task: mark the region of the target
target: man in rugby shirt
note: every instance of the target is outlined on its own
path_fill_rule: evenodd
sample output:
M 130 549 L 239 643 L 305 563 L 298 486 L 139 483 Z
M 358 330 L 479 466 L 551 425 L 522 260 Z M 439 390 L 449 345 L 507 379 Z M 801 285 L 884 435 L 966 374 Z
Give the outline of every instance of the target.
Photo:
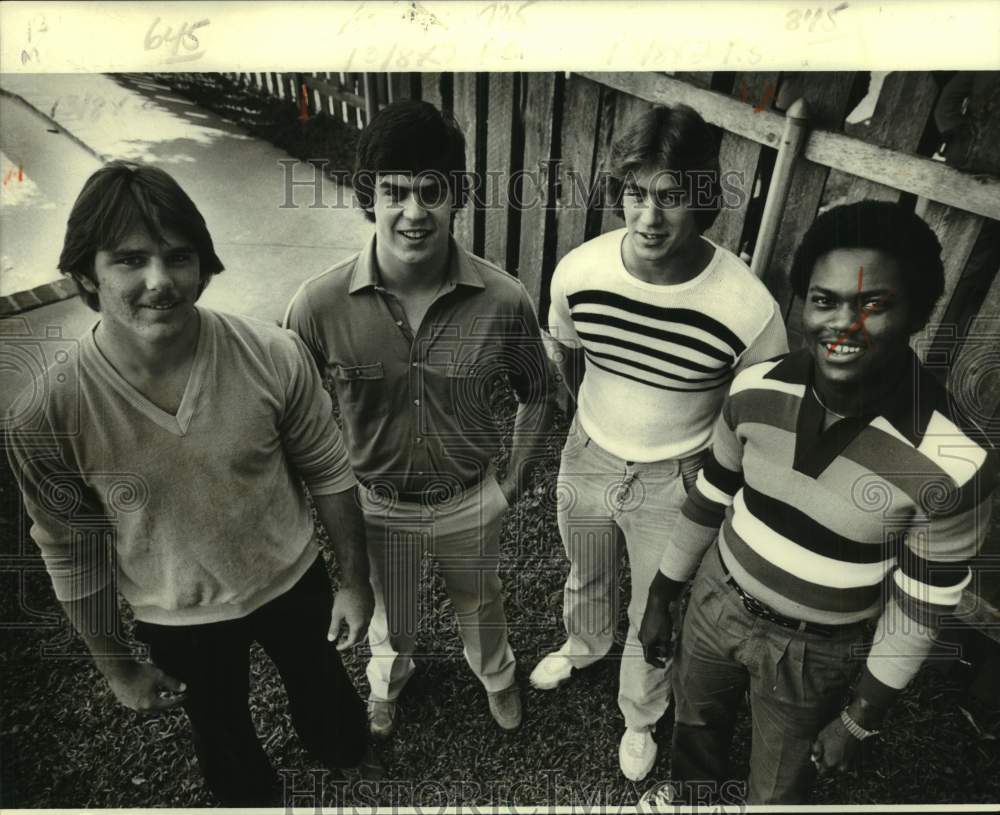
M 734 371 L 788 351 L 785 331 L 775 300 L 741 260 L 701 235 L 717 217 L 721 202 L 717 146 L 712 131 L 693 109 L 682 106 L 653 108 L 630 125 L 612 149 L 613 172 L 623 185 L 624 228 L 597 237 L 569 253 L 556 269 L 551 286 L 550 332 L 561 343 L 556 358 L 579 405 L 562 455 L 558 484 L 558 523 L 571 568 L 564 589 L 565 643 L 536 666 L 530 680 L 537 689 L 553 689 L 570 677 L 572 670 L 593 664 L 611 649 L 615 631 L 617 535 L 625 537 L 633 589 L 628 611 L 629 626 L 620 667 L 619 702 L 627 726 L 619 746 L 620 769 L 627 778 L 638 781 L 650 771 L 658 750 L 651 733 L 669 703 L 669 677 L 644 662 L 637 636 L 648 586 L 658 566 L 663 544 L 710 441 L 711 429 Z
M 685 503 L 651 587 L 640 637 L 651 663 L 661 663 L 671 647 L 669 606 L 700 561 L 672 673 L 676 710 L 672 750 L 673 791 L 689 801 L 699 795 L 698 783 L 722 785 L 737 710 L 748 685 L 754 726 L 747 799 L 751 803 L 800 803 L 807 798 L 815 774 L 844 769 L 862 740 L 877 731 L 893 699 L 911 679 L 930 650 L 940 616 L 954 609 L 970 576 L 968 564 L 986 534 L 997 460 L 980 428 L 956 415 L 948 395 L 910 351 L 908 338 L 923 327 L 944 285 L 940 247 L 929 226 L 897 204 L 868 201 L 833 209 L 816 220 L 796 254 L 791 275 L 794 291 L 803 298 L 805 349 L 743 371 L 735 379 L 714 431 L 712 452 Z M 878 619 L 868 658 L 862 655 L 870 620 Z M 847 705 L 842 702 L 860 670 Z

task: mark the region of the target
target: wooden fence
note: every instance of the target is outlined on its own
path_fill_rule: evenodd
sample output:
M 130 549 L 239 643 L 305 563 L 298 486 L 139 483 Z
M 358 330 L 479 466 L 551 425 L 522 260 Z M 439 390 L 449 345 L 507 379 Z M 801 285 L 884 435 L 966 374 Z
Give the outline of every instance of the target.
M 823 205 L 872 198 L 903 201 L 914 206 L 936 232 L 944 249 L 946 289 L 926 332 L 913 340 L 916 352 L 948 381 L 980 422 L 1000 432 L 1000 278 L 994 268 L 985 286 L 962 286 L 967 263 L 987 219 L 1000 220 L 1000 178 L 971 176 L 930 157 L 941 142 L 931 120 L 939 86 L 929 72 L 892 72 L 885 78 L 873 115 L 862 124 L 845 125 L 845 119 L 866 92 L 869 75 L 850 72 L 699 74 L 640 73 L 420 74 L 419 95 L 452 112 L 466 133 L 468 166 L 484 180 L 485 193 L 456 220 L 456 237 L 467 247 L 510 270 L 524 282 L 545 319 L 548 303 L 548 284 L 556 262 L 575 245 L 623 223 L 602 195 L 612 143 L 629 121 L 653 104 L 687 102 L 719 129 L 721 170 L 739 173 L 746 193 L 735 207 L 724 209 L 706 236 L 750 260 L 782 307 L 793 343 L 798 342 L 801 305 L 788 289 L 788 272 L 794 250 Z M 786 107 L 796 99 L 803 99 L 808 112 L 800 155 L 791 157 L 785 135 L 786 115 L 774 105 Z M 775 200 L 776 167 L 784 158 L 792 161 L 786 198 Z M 515 187 L 529 177 L 543 205 L 520 207 L 529 198 Z M 981 148 L 1000 152 L 1000 143 L 988 143 Z M 759 247 L 767 247 L 764 258 L 754 256 Z
M 736 174 L 744 194 L 722 212 L 706 236 L 749 260 L 782 306 L 793 344 L 798 343 L 801 305 L 789 292 L 788 272 L 794 250 L 822 206 L 870 198 L 905 201 L 933 227 L 944 249 L 946 289 L 925 333 L 914 338 L 914 348 L 924 361 L 938 371 L 980 422 L 1000 433 L 1000 277 L 993 268 L 989 280 L 969 281 L 964 272 L 987 219 L 1000 220 L 1000 178 L 971 176 L 930 157 L 941 142 L 932 121 L 939 85 L 929 72 L 892 72 L 884 79 L 873 114 L 862 123 L 844 124 L 847 116 L 868 90 L 867 72 L 774 73 L 586 73 L 250 74 L 247 80 L 278 96 L 306 96 L 311 114 L 322 110 L 361 127 L 378 108 L 397 98 L 423 98 L 453 113 L 467 137 L 467 165 L 483 186 L 456 220 L 455 234 L 461 244 L 516 274 L 529 289 L 544 323 L 548 307 L 548 283 L 558 259 L 585 240 L 623 224 L 604 193 L 611 145 L 627 123 L 653 104 L 686 102 L 719 129 L 721 169 Z M 799 145 L 788 138 L 786 110 L 796 98 L 803 100 L 807 112 Z M 990 158 L 996 163 L 1000 136 L 980 149 L 994 151 Z
M 468 248 L 515 273 L 529 289 L 544 323 L 548 308 L 548 284 L 556 264 L 573 246 L 623 224 L 602 192 L 613 141 L 633 118 L 654 104 L 688 103 L 719 129 L 721 170 L 739 173 L 746 195 L 722 211 L 706 236 L 748 259 L 781 305 L 793 346 L 798 344 L 802 305 L 789 291 L 788 274 L 794 250 L 823 206 L 871 198 L 911 203 L 936 232 L 943 248 L 946 287 L 926 331 L 913 339 L 914 350 L 952 389 L 975 420 L 996 438 L 1000 438 L 1000 275 L 995 267 L 984 287 L 964 286 L 966 266 L 987 220 L 1000 220 L 1000 178 L 975 178 L 930 157 L 941 141 L 931 121 L 939 87 L 930 73 L 893 72 L 885 78 L 872 116 L 861 125 L 847 126 L 844 121 L 867 91 L 868 76 L 845 72 L 787 75 L 771 72 L 720 75 L 639 73 L 421 74 L 420 96 L 454 113 L 467 137 L 467 166 L 485 180 L 486 193 L 456 219 L 456 238 Z M 1000 612 L 969 589 L 964 594 L 958 616 L 1000 643 Z M 512 180 L 521 171 L 539 173 L 535 181 L 545 205 L 516 206 L 526 198 Z M 490 187 L 490 171 L 499 174 L 501 207 Z M 982 143 L 982 149 L 1000 151 L 1000 138 Z M 804 112 L 804 122 L 774 108 Z
M 416 94 L 412 83 L 420 83 L 416 75 L 406 74 L 342 73 L 268 73 L 232 73 L 227 76 L 278 98 L 294 100 L 298 105 L 304 105 L 310 116 L 324 112 L 336 119 L 363 128 L 377 109 L 398 98 L 411 98 Z

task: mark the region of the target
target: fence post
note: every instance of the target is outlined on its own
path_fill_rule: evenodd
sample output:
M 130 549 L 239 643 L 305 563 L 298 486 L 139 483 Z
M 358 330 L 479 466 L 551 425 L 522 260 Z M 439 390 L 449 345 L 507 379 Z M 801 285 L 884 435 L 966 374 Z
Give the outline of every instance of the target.
M 378 111 L 378 94 L 376 81 L 376 77 L 373 73 L 362 73 L 363 90 L 365 105 L 366 120 L 365 123 L 367 125 Z
M 785 125 L 762 216 L 762 221 L 751 263 L 751 271 L 761 280 L 770 264 L 776 243 L 778 229 L 791 184 L 795 162 L 804 144 L 808 131 L 808 107 L 803 99 L 798 99 L 787 109 Z

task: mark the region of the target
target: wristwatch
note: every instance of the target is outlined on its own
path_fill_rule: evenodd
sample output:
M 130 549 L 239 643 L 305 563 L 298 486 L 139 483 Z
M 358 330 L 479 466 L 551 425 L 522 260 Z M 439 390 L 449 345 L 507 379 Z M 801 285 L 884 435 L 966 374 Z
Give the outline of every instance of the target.
M 864 728 L 852 719 L 845 707 L 840 714 L 840 718 L 843 724 L 850 734 L 860 741 L 870 738 L 879 734 L 881 730 L 868 730 Z

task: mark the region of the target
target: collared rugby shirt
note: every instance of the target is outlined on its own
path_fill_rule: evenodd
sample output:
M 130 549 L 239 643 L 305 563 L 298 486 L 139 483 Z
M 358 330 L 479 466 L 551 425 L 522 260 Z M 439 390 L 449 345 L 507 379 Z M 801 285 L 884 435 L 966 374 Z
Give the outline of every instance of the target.
M 976 427 L 954 415 L 947 393 L 914 356 L 894 401 L 881 415 L 844 419 L 823 430 L 825 412 L 812 390 L 812 357 L 804 350 L 774 361 L 754 366 L 736 376 L 715 428 L 712 453 L 683 506 L 682 516 L 664 553 L 659 570 L 671 579 L 686 581 L 718 532 L 720 552 L 732 575 L 745 590 L 783 615 L 818 623 L 841 624 L 879 616 L 879 625 L 865 672 L 890 688 L 904 688 L 929 652 L 940 616 L 953 611 L 970 579 L 970 562 L 987 534 L 991 496 L 997 476 L 996 452 Z

